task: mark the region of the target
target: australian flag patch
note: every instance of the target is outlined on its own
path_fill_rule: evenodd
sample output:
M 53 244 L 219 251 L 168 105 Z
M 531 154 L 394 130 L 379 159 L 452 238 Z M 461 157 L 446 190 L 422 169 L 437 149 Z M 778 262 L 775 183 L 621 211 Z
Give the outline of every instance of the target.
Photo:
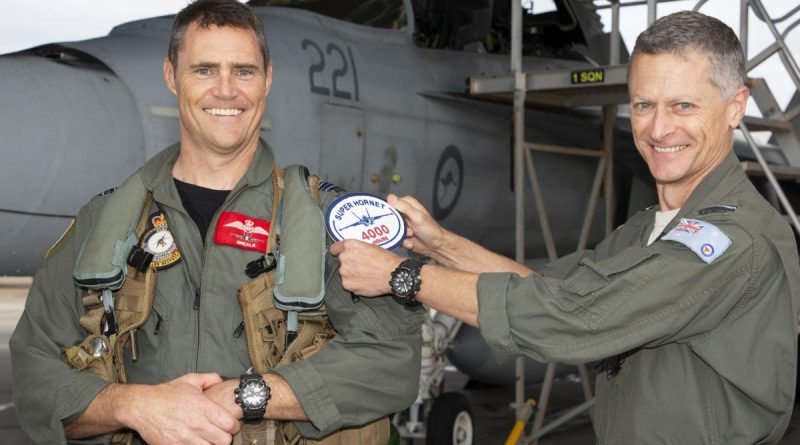
M 719 228 L 710 223 L 698 220 L 682 218 L 679 223 L 669 232 L 660 239 L 665 240 L 675 241 L 685 245 L 697 255 L 702 260 L 706 263 L 711 263 L 728 249 L 732 242 Z

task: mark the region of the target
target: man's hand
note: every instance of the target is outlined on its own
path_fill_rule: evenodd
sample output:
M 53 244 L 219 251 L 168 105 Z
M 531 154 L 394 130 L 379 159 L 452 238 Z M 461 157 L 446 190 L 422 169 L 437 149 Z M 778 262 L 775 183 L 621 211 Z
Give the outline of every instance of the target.
M 216 374 L 187 374 L 179 378 L 159 385 L 141 385 L 135 395 L 128 400 L 119 402 L 129 405 L 123 423 L 138 432 L 146 442 L 152 445 L 195 444 L 230 444 L 233 436 L 239 429 L 239 419 L 205 395 L 203 391 L 221 382 L 221 378 Z
M 387 195 L 387 202 L 404 215 L 407 227 L 407 235 L 402 246 L 422 255 L 434 257 L 436 252 L 441 249 L 443 243 L 447 232 L 439 225 L 421 203 L 411 196 L 405 196 L 400 198 L 393 194 Z
M 404 259 L 382 248 L 357 240 L 345 240 L 333 244 L 330 250 L 331 254 L 337 257 L 340 263 L 339 272 L 342 279 L 342 284 L 345 289 L 360 296 L 369 297 L 384 295 L 392 292 L 389 284 L 391 273 Z
M 236 403 L 234 391 L 239 386 L 239 380 L 235 379 L 228 379 L 230 380 L 225 380 L 204 389 L 204 395 L 217 404 L 222 407 L 235 418 L 241 420 L 243 414 L 241 406 Z
M 276 374 L 267 373 L 262 375 L 270 390 L 270 398 L 267 406 L 266 417 L 270 419 L 292 421 L 304 421 L 309 420 L 293 391 L 282 377 Z M 205 396 L 227 410 L 229 414 L 240 420 L 243 416 L 242 407 L 235 403 L 234 389 L 238 387 L 239 379 L 229 379 L 206 388 L 203 392 Z

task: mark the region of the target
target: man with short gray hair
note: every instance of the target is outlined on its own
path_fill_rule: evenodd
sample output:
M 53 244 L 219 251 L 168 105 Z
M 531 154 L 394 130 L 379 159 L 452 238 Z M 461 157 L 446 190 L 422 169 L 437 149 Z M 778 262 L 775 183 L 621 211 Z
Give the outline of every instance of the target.
M 696 12 L 680 12 L 657 20 L 638 38 L 628 71 L 631 121 L 634 142 L 655 180 L 659 204 L 636 214 L 592 250 L 575 252 L 536 272 L 442 228 L 414 198 L 389 196 L 389 203 L 405 214 L 411 233 L 404 246 L 438 261 L 442 266 L 415 263 L 353 239 L 333 245 L 345 288 L 362 296 L 377 296 L 388 292 L 427 304 L 477 327 L 499 360 L 525 354 L 545 362 L 580 363 L 602 360 L 596 383 L 595 429 L 599 444 L 669 443 L 674 444 L 775 444 L 785 432 L 792 412 L 795 384 L 800 273 L 795 239 L 787 223 L 750 183 L 732 150 L 733 132 L 743 117 L 750 92 L 744 84 L 744 59 L 738 39 L 730 28 L 715 19 Z M 397 276 L 416 285 L 403 287 Z
M 696 12 L 683 11 L 672 15 L 670 20 L 659 21 L 639 35 L 629 62 L 631 66 L 639 54 L 668 54 L 685 55 L 689 52 L 696 52 L 710 61 L 709 81 L 720 90 L 724 99 L 730 99 L 739 87 L 744 86 L 746 79 L 746 60 L 739 41 L 732 29 L 720 21 Z

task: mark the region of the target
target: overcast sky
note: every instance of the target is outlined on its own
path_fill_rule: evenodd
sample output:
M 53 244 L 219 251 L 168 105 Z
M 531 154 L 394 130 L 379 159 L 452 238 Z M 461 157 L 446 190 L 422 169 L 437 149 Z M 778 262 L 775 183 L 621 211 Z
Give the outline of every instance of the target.
M 114 25 L 138 19 L 175 13 L 187 4 L 187 0 L 0 0 L 0 54 L 19 50 L 46 43 L 79 40 L 106 35 Z M 750 73 L 752 77 L 766 77 L 781 106 L 787 104 L 796 89 L 775 55 L 769 60 Z M 632 47 L 636 36 L 646 27 L 646 6 L 632 6 L 621 8 L 621 31 L 628 48 Z M 719 18 L 738 32 L 739 24 L 739 0 L 709 0 L 700 10 L 705 13 Z M 751 12 L 751 21 L 749 55 L 754 55 L 773 41 L 765 25 L 753 17 Z M 797 0 L 762 0 L 772 17 L 781 17 L 797 5 Z M 697 0 L 686 0 L 660 4 L 657 11 L 659 17 L 678 10 L 692 8 Z M 787 42 L 796 60 L 800 60 L 800 25 L 789 34 Z M 610 31 L 610 12 L 606 9 L 600 12 L 606 28 Z M 534 0 L 540 9 L 554 0 Z M 782 31 L 792 20 L 777 25 Z M 605 4 L 607 1 L 595 0 L 595 4 Z M 800 13 L 792 18 L 800 18 Z
M 748 76 L 766 78 L 780 105 L 785 108 L 796 90 L 795 86 L 781 62 L 776 54 L 750 72 Z M 643 5 L 620 8 L 620 29 L 627 46 L 631 50 L 638 34 L 647 26 L 647 8 Z M 714 16 L 727 24 L 739 35 L 739 0 L 709 0 L 700 8 L 701 12 Z M 775 41 L 766 25 L 755 17 L 751 10 L 749 20 L 748 57 L 752 57 Z M 770 16 L 774 18 L 779 18 L 785 15 L 798 5 L 798 0 L 761 0 Z M 687 0 L 658 4 L 657 9 L 658 18 L 677 11 L 694 8 L 698 0 Z M 796 61 L 800 62 L 800 25 L 789 32 L 786 41 L 787 45 Z M 611 31 L 610 9 L 600 10 L 606 31 Z M 776 25 L 781 32 L 794 21 L 800 19 L 800 12 Z M 751 104 L 748 108 L 748 114 L 758 114 L 751 98 Z M 607 4 L 607 1 L 595 1 L 596 4 Z

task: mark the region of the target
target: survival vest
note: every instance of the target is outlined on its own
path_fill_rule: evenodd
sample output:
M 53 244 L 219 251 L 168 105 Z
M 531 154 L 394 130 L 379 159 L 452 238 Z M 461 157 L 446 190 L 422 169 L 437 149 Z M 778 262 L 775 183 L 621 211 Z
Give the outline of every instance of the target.
M 283 169 L 276 167 L 273 171 L 273 229 L 264 256 L 248 265 L 247 272 L 252 280 L 241 286 L 238 291 L 250 361 L 256 371 L 264 373 L 275 367 L 307 358 L 337 335 L 326 314 L 324 304 L 325 233 L 322 213 L 318 203 L 318 177 L 309 175 L 305 167 L 294 165 Z M 79 322 L 89 335 L 79 344 L 61 349 L 65 360 L 73 369 L 93 371 L 107 382 L 127 383 L 123 357 L 124 349 L 130 345 L 132 361 L 139 359 L 135 333 L 151 315 L 155 290 L 157 270 L 151 265 L 152 255 L 139 248 L 139 240 L 146 228 L 153 198 L 137 173 L 120 186 L 105 203 L 80 251 L 73 274 L 75 283 L 88 291 L 81 301 L 86 311 Z M 343 429 L 318 441 L 303 438 L 292 423 L 265 420 L 257 424 L 242 424 L 242 429 L 234 438 L 234 444 L 269 445 L 322 444 L 326 445 L 358 443 L 385 444 L 389 437 L 389 423 L 386 417 L 360 427 Z M 132 444 L 133 431 L 119 431 L 112 436 L 111 444 Z

